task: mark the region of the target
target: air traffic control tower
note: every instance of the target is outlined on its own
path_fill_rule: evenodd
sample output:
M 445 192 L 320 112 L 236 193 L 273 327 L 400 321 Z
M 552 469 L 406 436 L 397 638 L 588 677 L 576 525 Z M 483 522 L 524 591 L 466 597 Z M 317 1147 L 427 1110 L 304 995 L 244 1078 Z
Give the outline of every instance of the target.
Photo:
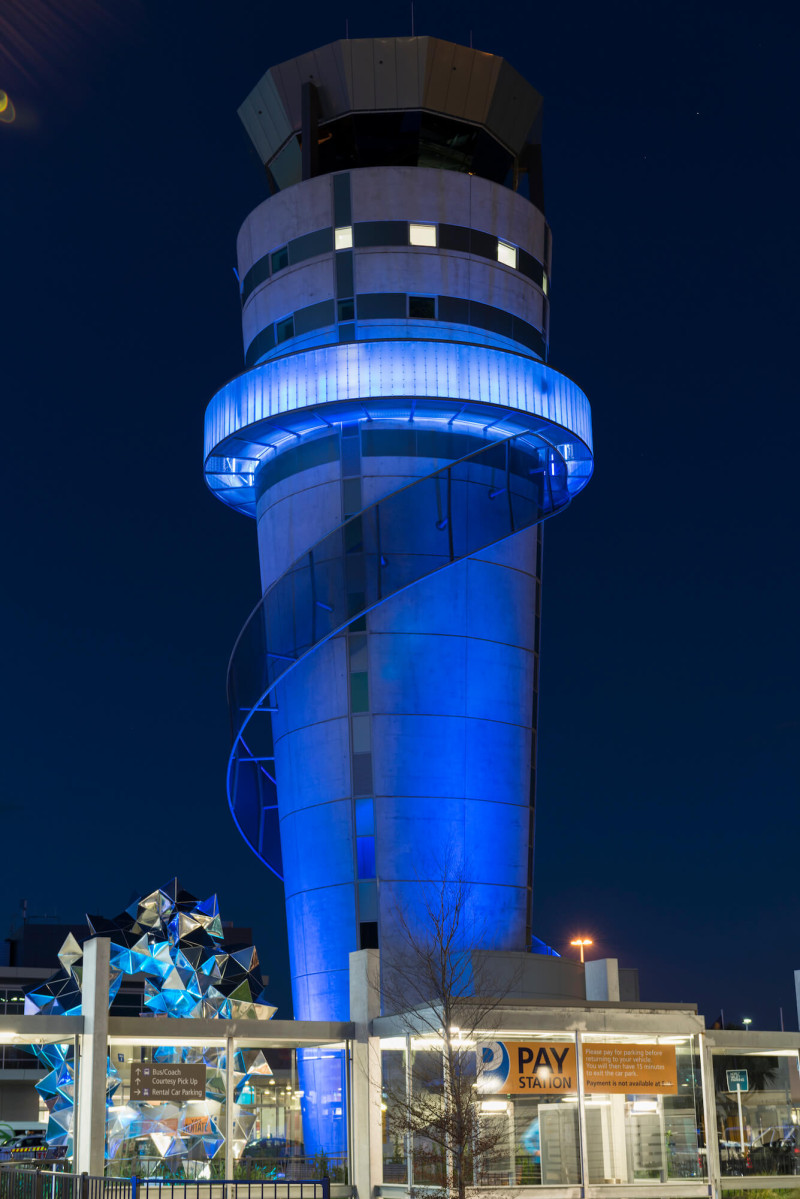
M 361 947 L 391 948 L 399 909 L 412 925 L 421 915 L 426 883 L 455 868 L 471 882 L 470 899 L 496 950 L 530 948 L 543 521 L 563 509 L 586 486 L 592 471 L 590 408 L 584 393 L 547 364 L 551 251 L 541 177 L 541 96 L 499 57 L 428 37 L 342 40 L 268 70 L 238 111 L 264 167 L 270 195 L 246 218 L 237 242 L 246 370 L 215 394 L 205 416 L 205 469 L 208 485 L 221 500 L 256 520 L 263 595 L 233 649 L 228 682 L 233 732 L 227 790 L 233 818 L 254 853 L 284 881 L 295 1014 L 300 1019 L 348 1019 L 348 954 Z

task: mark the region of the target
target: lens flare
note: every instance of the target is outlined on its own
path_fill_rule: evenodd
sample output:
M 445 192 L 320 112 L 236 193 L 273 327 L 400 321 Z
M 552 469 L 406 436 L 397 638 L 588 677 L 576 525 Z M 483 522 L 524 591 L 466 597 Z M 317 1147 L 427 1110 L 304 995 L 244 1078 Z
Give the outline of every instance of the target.
M 16 111 L 13 103 L 8 95 L 5 91 L 0 90 L 0 123 L 9 123 L 13 122 L 16 116 Z

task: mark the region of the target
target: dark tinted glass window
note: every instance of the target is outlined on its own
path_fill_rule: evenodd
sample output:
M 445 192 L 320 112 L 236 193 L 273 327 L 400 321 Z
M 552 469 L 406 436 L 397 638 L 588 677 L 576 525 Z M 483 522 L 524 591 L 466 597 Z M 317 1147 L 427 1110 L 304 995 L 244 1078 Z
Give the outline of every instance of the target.
M 242 286 L 242 301 L 246 300 L 248 297 L 257 286 L 269 278 L 269 256 L 264 256 L 255 263 L 245 275 Z
M 292 264 L 332 251 L 333 247 L 333 235 L 330 227 L 309 233 L 290 242 L 288 248 L 290 260 Z
M 429 319 L 435 319 L 436 315 L 436 302 L 435 297 L 410 295 L 408 298 L 409 309 L 408 314 L 410 318 Z
M 477 230 L 471 230 L 471 236 L 470 247 L 473 254 L 497 260 L 497 240 L 496 236 Z
M 439 320 L 457 323 L 469 323 L 469 304 L 467 300 L 456 297 L 440 296 L 438 300 Z
M 512 337 L 512 318 L 510 314 L 500 309 L 473 301 L 470 301 L 470 308 L 471 323 L 477 326 L 500 335 L 508 337 Z
M 245 355 L 245 364 L 249 366 L 256 361 L 263 355 L 267 353 L 274 348 L 275 342 L 274 327 L 270 325 L 256 336 L 250 344 Z
M 375 949 L 379 948 L 378 937 L 378 926 L 377 922 L 362 922 L 360 925 L 360 945 L 361 949 Z
M 335 258 L 336 284 L 337 296 L 342 297 L 352 296 L 354 288 L 353 263 L 353 255 L 352 250 L 344 250 L 336 253 Z
M 457 225 L 439 224 L 439 244 L 441 248 L 465 252 L 469 252 L 470 246 L 470 232 L 469 228 Z
M 500 183 L 506 182 L 513 161 L 512 155 L 484 130 L 449 117 L 420 110 L 415 111 L 350 114 L 320 126 L 319 173 L 323 174 L 358 167 L 392 165 L 426 166 L 473 173 Z
M 359 319 L 375 319 L 404 318 L 406 314 L 406 296 L 402 293 L 366 293 L 357 297 Z
M 531 255 L 525 250 L 520 248 L 518 252 L 518 269 L 525 275 L 541 287 L 543 278 L 543 272 L 542 265 Z
M 272 253 L 271 258 L 271 264 L 273 273 L 287 267 L 289 263 L 288 246 L 284 246 Z
M 355 316 L 355 302 L 353 298 L 338 300 L 338 320 L 343 321 L 347 321 L 354 320 Z
M 332 300 L 326 300 L 297 311 L 294 315 L 295 326 L 294 331 L 296 335 L 329 325 L 334 324 L 334 304 Z
M 279 344 L 290 338 L 294 335 L 294 317 L 290 316 L 276 323 L 276 342 Z
M 402 246 L 408 245 L 408 223 L 403 221 L 371 221 L 356 223 L 353 228 L 353 239 L 355 247 Z

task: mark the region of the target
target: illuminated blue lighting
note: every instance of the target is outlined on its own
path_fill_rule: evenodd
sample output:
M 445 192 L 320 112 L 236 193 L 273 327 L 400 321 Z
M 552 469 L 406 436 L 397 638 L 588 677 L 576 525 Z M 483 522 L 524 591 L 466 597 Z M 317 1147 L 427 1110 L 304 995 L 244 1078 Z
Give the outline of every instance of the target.
M 206 410 L 204 442 L 206 481 L 218 497 L 239 510 L 255 515 L 253 481 L 260 462 L 303 435 L 349 419 L 409 419 L 438 426 L 486 431 L 490 427 L 498 436 L 535 429 L 553 443 L 567 464 L 569 493 L 574 496 L 587 484 L 592 472 L 591 410 L 586 396 L 573 382 L 544 364 L 521 355 L 484 346 L 420 341 L 383 341 L 330 346 L 266 362 L 233 379 L 216 394 Z

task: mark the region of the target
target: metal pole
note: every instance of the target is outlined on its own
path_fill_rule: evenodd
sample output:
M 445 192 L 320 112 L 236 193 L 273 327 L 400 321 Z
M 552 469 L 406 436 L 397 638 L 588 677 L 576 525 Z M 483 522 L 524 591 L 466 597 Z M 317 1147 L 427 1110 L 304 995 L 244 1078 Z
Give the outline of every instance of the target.
M 706 1145 L 706 1159 L 710 1192 L 714 1199 L 719 1199 L 721 1192 L 721 1175 L 716 1107 L 716 1097 L 714 1079 L 712 1053 L 707 1039 L 702 1033 L 699 1037 L 700 1062 L 701 1068 L 701 1087 Z
M 407 1033 L 406 1040 L 405 1069 L 405 1076 L 406 1111 L 410 1110 L 412 1099 L 412 1060 L 411 1035 Z M 410 1194 L 413 1186 L 413 1137 L 406 1129 L 404 1136 L 406 1147 L 407 1171 L 407 1186 Z
M 353 1043 L 348 1040 L 346 1044 L 344 1077 L 343 1084 L 346 1088 L 347 1140 L 346 1153 L 346 1182 L 352 1186 L 354 1176 L 353 1159 L 354 1155 L 353 1136 L 353 1130 L 354 1124 L 352 1106 L 353 1098 L 352 1093 L 353 1089 L 351 1085 L 354 1068 L 353 1055 Z
M 233 1177 L 234 1162 L 233 1151 L 234 1115 L 234 1063 L 235 1043 L 233 1037 L 229 1036 L 226 1039 L 226 1098 L 225 1121 L 225 1176 L 228 1180 Z
M 581 1162 L 581 1183 L 584 1193 L 586 1188 L 590 1183 L 588 1176 L 588 1143 L 585 1108 L 584 1080 L 582 1060 L 582 1040 L 580 1031 L 575 1033 L 576 1066 L 578 1090 L 579 1143 Z
M 737 1089 L 737 1099 L 741 1148 L 743 1159 L 745 1156 L 745 1149 L 744 1130 L 742 1109 L 741 1096 L 741 1088 L 740 1085 Z

